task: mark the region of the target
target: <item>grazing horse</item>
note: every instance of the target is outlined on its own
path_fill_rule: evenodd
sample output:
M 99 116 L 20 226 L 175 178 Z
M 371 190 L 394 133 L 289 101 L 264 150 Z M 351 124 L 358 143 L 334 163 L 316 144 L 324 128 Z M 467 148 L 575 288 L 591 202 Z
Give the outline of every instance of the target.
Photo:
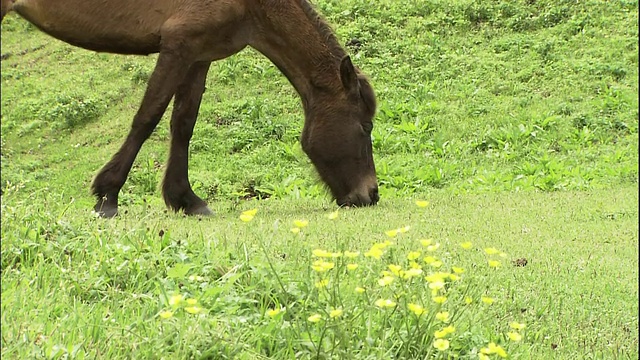
M 98 198 L 94 210 L 103 217 L 111 217 L 117 214 L 119 192 L 144 141 L 152 134 L 173 97 L 174 106 L 170 122 L 171 138 L 170 151 L 162 188 L 165 204 L 172 209 L 188 214 L 207 215 L 212 214 L 206 203 L 193 192 L 188 177 L 188 150 L 211 62 L 228 57 L 250 46 L 269 58 L 289 80 L 301 97 L 305 118 L 301 139 L 302 147 L 339 206 L 362 206 L 376 204 L 379 199 L 377 181 L 372 152 L 371 134 L 376 104 L 374 92 L 365 76 L 355 67 L 329 26 L 307 0 L 0 0 L 2 19 L 10 10 L 15 12 L 47 34 L 75 46 L 99 52 L 146 55 L 160 53 L 128 135 L 118 151 L 93 179 L 92 192 Z

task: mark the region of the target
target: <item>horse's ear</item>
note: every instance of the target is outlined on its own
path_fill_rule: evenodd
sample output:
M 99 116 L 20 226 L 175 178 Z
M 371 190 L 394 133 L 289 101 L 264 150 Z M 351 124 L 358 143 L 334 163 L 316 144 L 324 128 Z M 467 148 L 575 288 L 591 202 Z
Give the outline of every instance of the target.
M 347 55 L 341 60 L 340 71 L 341 80 L 344 87 L 347 91 L 351 91 L 357 89 L 358 84 L 358 80 L 356 71 L 349 56 Z

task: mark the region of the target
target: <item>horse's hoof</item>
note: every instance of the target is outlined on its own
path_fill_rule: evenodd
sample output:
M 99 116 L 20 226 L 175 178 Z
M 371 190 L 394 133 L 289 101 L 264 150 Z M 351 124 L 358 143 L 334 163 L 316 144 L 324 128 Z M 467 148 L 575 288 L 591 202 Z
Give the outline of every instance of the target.
M 207 216 L 211 216 L 214 214 L 206 205 L 202 205 L 202 206 L 196 208 L 185 212 L 186 215 L 190 215 Z
M 117 207 L 118 206 L 109 206 L 105 205 L 100 201 L 94 208 L 95 213 L 100 217 L 103 218 L 112 218 L 116 216 L 118 212 Z

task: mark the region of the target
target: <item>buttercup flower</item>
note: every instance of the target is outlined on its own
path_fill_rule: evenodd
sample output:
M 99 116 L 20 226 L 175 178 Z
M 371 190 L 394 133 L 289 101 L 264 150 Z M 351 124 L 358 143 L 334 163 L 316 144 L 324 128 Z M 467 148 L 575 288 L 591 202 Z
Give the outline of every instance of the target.
M 413 268 L 409 269 L 403 273 L 402 277 L 405 279 L 410 279 L 410 278 L 419 276 L 423 273 L 422 269 L 418 268 Z
M 322 318 L 323 317 L 319 314 L 314 314 L 310 316 L 309 316 L 307 320 L 310 322 L 315 323 L 319 322 Z
M 495 344 L 496 343 L 490 342 L 492 343 L 489 343 L 487 348 L 481 348 L 480 351 L 483 354 L 489 355 L 492 354 L 496 354 L 502 358 L 506 358 L 507 354 L 505 350 L 500 346 Z
M 448 349 L 450 344 L 449 345 L 449 341 L 445 339 L 436 339 L 433 343 L 433 345 L 436 349 L 440 351 L 444 351 Z
M 467 305 L 471 304 L 473 301 L 473 299 L 471 297 L 467 296 L 464 300 Z
M 464 242 L 459 245 L 464 249 L 471 249 L 472 245 L 472 243 L 470 242 Z
M 409 310 L 415 314 L 417 316 L 419 316 L 423 314 L 425 310 L 424 309 L 423 307 L 417 304 L 409 303 L 407 306 Z
M 198 306 L 189 306 L 184 308 L 186 312 L 190 313 L 191 314 L 197 314 L 201 312 L 202 310 L 203 309 Z
M 436 319 L 442 322 L 446 322 L 445 323 L 449 321 L 449 312 L 445 311 L 443 312 L 438 312 L 435 316 Z
M 412 251 L 408 253 L 407 258 L 410 262 L 411 261 L 418 259 L 420 257 L 421 253 L 417 251 Z
M 378 280 L 378 284 L 383 287 L 391 284 L 394 280 L 394 278 L 390 276 L 384 276 L 384 277 Z
M 491 305 L 494 301 L 494 299 L 490 297 L 482 296 L 481 299 L 482 302 L 488 305 Z
M 488 264 L 490 267 L 497 268 L 501 266 L 500 261 L 496 260 L 488 260 Z
M 297 227 L 294 227 L 290 229 L 291 232 L 295 234 L 299 234 L 301 231 L 301 229 Z
M 294 220 L 294 226 L 298 228 L 302 228 L 308 226 L 308 220 Z
M 420 239 L 420 241 L 421 245 L 425 247 L 429 246 L 432 242 L 432 239 Z
M 434 262 L 438 261 L 435 257 L 431 256 L 426 256 L 423 260 L 426 264 L 430 264 Z
M 347 270 L 355 270 L 358 266 L 359 265 L 354 263 L 352 264 L 347 264 L 346 266 Z
M 427 207 L 429 204 L 429 202 L 427 201 L 420 200 L 416 200 L 415 203 L 417 206 L 423 208 L 423 207 Z
M 333 220 L 337 218 L 338 216 L 338 210 L 336 210 L 332 212 L 327 215 L 327 217 L 328 219 Z
M 273 318 L 275 317 L 282 312 L 285 311 L 285 308 L 273 308 L 275 309 L 271 309 L 267 310 L 266 314 L 270 317 Z
M 500 253 L 498 252 L 500 251 L 494 248 L 485 248 L 484 250 L 488 255 L 492 255 Z
M 459 267 L 452 267 L 452 271 L 456 274 L 460 274 L 464 272 L 464 269 Z
M 364 293 L 366 290 L 364 288 L 360 287 L 356 287 L 355 290 L 356 293 Z
M 348 258 L 355 258 L 359 256 L 360 252 L 357 251 L 353 252 L 349 251 L 345 251 L 344 254 L 345 257 Z
M 507 334 L 508 338 L 512 341 L 517 342 L 521 341 L 522 337 L 521 334 L 514 332 L 507 332 Z
M 196 300 L 198 299 L 188 298 L 190 299 L 186 299 L 186 303 L 189 305 L 196 305 L 198 301 Z
M 447 298 L 444 296 L 434 296 L 436 297 L 432 297 L 432 300 L 437 303 L 440 304 L 442 304 L 446 302 Z
M 326 287 L 328 285 L 329 281 L 328 279 L 324 279 L 319 281 L 314 284 L 317 289 L 318 287 L 318 289 Z
M 241 213 L 240 218 L 243 222 L 248 222 L 252 220 L 256 214 L 258 210 L 256 209 L 250 209 L 252 210 L 248 210 Z
M 159 313 L 159 316 L 163 319 L 167 319 L 173 316 L 174 313 L 171 311 L 163 311 Z
M 391 265 L 388 265 L 389 270 L 393 273 L 391 274 L 397 275 L 395 276 L 400 276 L 401 271 L 401 267 L 397 265 L 393 264 L 389 264 Z
M 508 325 L 513 329 L 518 330 L 523 330 L 526 326 L 525 324 L 516 322 L 512 322 Z
M 330 311 L 330 318 L 334 318 L 339 317 L 343 314 L 343 310 L 339 308 L 338 309 L 334 309 Z
M 435 243 L 435 244 L 427 246 L 426 249 L 427 251 L 432 252 L 436 251 L 440 246 L 440 243 Z
M 383 308 L 391 308 L 396 306 L 396 302 L 393 301 L 388 299 L 378 299 L 380 300 L 376 300 L 374 304 L 378 307 Z
M 390 237 L 394 237 L 398 234 L 398 230 L 396 229 L 391 230 L 385 231 L 385 234 Z
M 323 249 L 318 249 L 314 249 L 312 252 L 312 255 L 316 257 L 330 257 L 330 255 L 331 253 Z
M 171 296 L 168 301 L 171 306 L 175 307 L 179 305 L 183 298 L 183 296 L 179 294 L 177 294 Z

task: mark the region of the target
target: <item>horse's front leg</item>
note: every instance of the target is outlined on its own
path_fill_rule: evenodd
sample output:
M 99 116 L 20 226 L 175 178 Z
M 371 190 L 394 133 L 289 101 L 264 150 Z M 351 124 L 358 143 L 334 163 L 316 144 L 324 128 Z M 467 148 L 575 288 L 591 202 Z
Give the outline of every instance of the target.
M 200 62 L 192 65 L 176 92 L 174 100 L 174 106 L 171 121 L 171 147 L 162 189 L 165 202 L 168 206 L 176 211 L 182 210 L 188 215 L 208 215 L 212 214 L 206 203 L 193 192 L 188 177 L 188 157 L 189 143 L 192 136 L 205 86 L 206 77 L 210 66 L 210 62 Z
M 191 63 L 190 59 L 175 51 L 160 51 L 156 66 L 149 80 L 142 102 L 133 120 L 132 126 L 126 139 L 118 151 L 107 164 L 103 167 L 95 178 L 92 185 L 92 192 L 98 198 L 94 209 L 101 217 L 114 217 L 117 213 L 119 192 L 126 180 L 135 159 L 141 147 L 155 129 L 179 85 L 183 80 Z

